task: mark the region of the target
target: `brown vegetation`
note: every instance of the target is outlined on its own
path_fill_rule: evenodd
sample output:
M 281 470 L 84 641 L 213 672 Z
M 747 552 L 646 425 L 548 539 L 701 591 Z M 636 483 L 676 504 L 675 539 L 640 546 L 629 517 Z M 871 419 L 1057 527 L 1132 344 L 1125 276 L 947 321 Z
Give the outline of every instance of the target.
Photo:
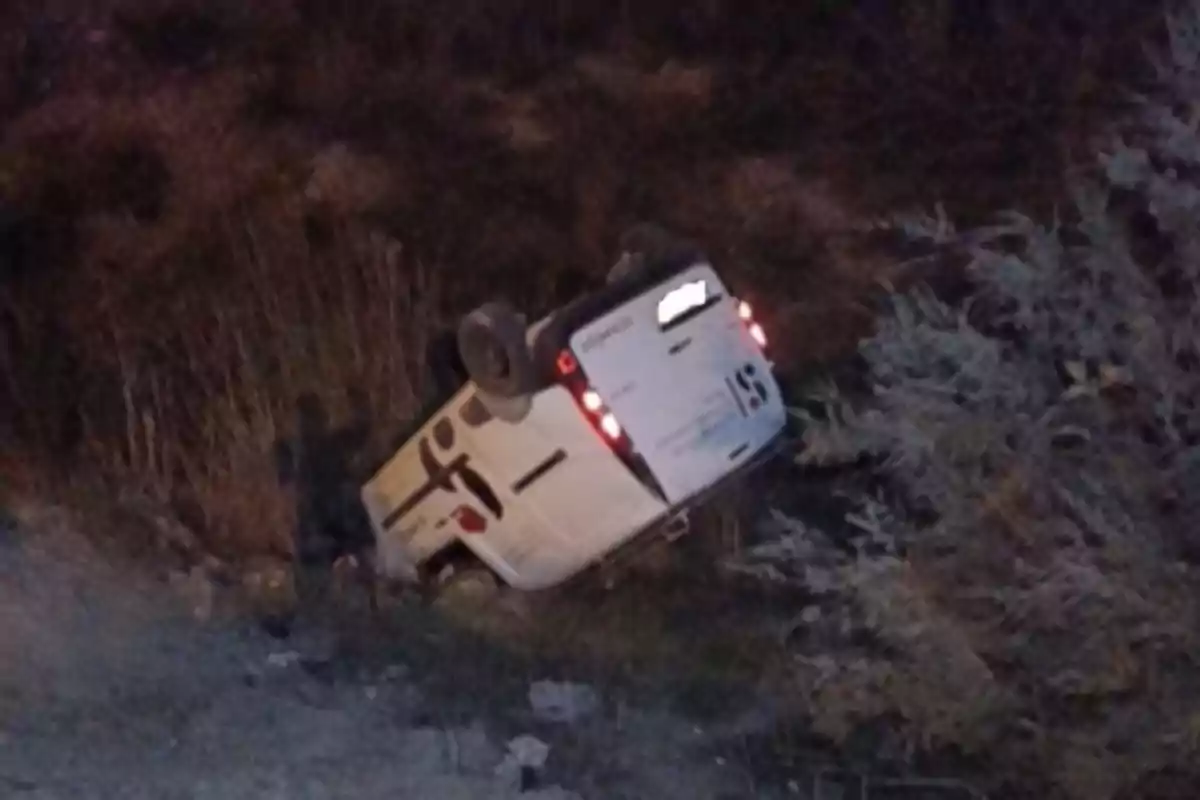
M 12 440 L 61 464 L 131 468 L 147 483 L 177 488 L 224 471 L 231 486 L 255 481 L 252 465 L 299 390 L 315 387 L 336 398 L 371 372 L 374 412 L 404 417 L 395 395 L 416 378 L 386 371 L 415 368 L 421 320 L 460 310 L 500 287 L 524 305 L 544 308 L 561 276 L 601 274 L 618 231 L 636 218 L 655 218 L 702 239 L 721 261 L 782 298 L 778 337 L 792 363 L 837 357 L 867 320 L 857 299 L 887 267 L 862 248 L 861 222 L 869 214 L 939 198 L 968 211 L 1017 198 L 1038 204 L 1054 196 L 1061 163 L 1113 96 L 1114 69 L 1156 20 L 1120 2 L 1086 18 L 1071 4 L 961 21 L 949 7 L 915 2 L 882 11 L 867 3 L 707 3 L 685 13 L 654 3 L 600 11 L 587 4 L 522 2 L 495 9 L 469 4 L 348 6 L 316 0 L 252 4 L 111 0 L 89 4 L 15 4 L 6 10 L 0 178 L 7 407 L 14 407 Z M 354 255 L 382 236 L 404 256 Z M 238 535 L 257 541 L 279 522 L 254 519 Z

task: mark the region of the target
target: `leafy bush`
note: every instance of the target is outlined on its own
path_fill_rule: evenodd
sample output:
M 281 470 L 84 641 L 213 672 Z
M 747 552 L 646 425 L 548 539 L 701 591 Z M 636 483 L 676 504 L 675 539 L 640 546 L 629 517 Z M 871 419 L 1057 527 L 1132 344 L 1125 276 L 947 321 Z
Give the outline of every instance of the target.
M 1145 796 L 1152 776 L 1200 762 L 1200 696 L 1194 684 L 1200 629 L 1200 111 L 1200 3 L 1169 17 L 1169 47 L 1154 63 L 1155 79 L 1092 169 L 1073 177 L 1073 210 L 1049 226 L 1012 212 L 987 229 L 958 233 L 945 217 L 903 220 L 902 226 L 942 255 L 966 254 L 970 289 L 964 303 L 952 305 L 924 287 L 893 294 L 873 336 L 861 343 L 871 397 L 854 403 L 833 389 L 819 397 L 825 413 L 808 413 L 801 464 L 871 460 L 885 487 L 859 499 L 857 555 L 839 557 L 824 533 L 779 514 L 780 537 L 752 552 L 743 568 L 807 584 L 842 602 L 801 616 L 811 628 L 835 620 L 834 638 L 859 625 L 875 635 L 874 647 L 827 651 L 800 660 L 815 717 L 829 732 L 845 734 L 860 722 L 888 715 L 901 719 L 908 744 L 982 749 L 1021 784 L 1036 775 L 1068 797 Z

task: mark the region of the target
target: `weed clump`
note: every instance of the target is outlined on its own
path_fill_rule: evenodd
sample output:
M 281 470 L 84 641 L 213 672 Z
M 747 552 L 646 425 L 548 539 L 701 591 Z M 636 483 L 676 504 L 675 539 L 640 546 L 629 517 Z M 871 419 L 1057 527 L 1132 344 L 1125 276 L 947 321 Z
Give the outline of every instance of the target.
M 1169 17 L 1169 46 L 1153 63 L 1155 80 L 1100 155 L 1096 168 L 1073 177 L 1073 207 L 1048 226 L 1015 212 L 982 229 L 960 232 L 944 217 L 903 220 L 902 227 L 942 256 L 965 255 L 969 285 L 964 302 L 952 304 L 923 287 L 890 295 L 890 306 L 859 350 L 870 392 L 861 403 L 829 389 L 818 398 L 825 413 L 808 413 L 801 464 L 871 461 L 883 479 L 848 518 L 857 545 L 853 555 L 835 555 L 826 533 L 780 514 L 776 540 L 753 551 L 744 568 L 813 586 L 826 601 L 802 617 L 817 642 L 844 641 L 847 629 L 866 631 L 869 646 L 820 647 L 799 659 L 813 715 L 826 732 L 844 736 L 864 722 L 889 717 L 909 747 L 984 751 L 1022 784 L 1039 775 L 1065 797 L 1138 796 L 1171 769 L 1185 785 L 1200 753 L 1200 707 L 1194 681 L 1200 614 L 1200 236 L 1200 140 L 1194 111 L 1200 98 L 1200 5 Z

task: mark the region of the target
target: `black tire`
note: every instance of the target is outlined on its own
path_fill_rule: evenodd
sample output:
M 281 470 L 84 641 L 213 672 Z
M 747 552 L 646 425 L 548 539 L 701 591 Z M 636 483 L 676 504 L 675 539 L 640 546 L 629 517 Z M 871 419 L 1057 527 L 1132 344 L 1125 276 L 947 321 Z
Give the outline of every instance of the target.
M 470 379 L 484 392 L 502 398 L 516 398 L 531 392 L 536 385 L 536 370 L 526 339 L 526 325 L 524 319 L 508 304 L 501 302 L 488 302 L 462 318 L 458 331 L 458 346 L 463 365 Z
M 460 566 L 454 573 L 440 581 L 432 590 L 434 594 L 433 602 L 435 606 L 456 605 L 471 607 L 485 607 L 492 604 L 499 594 L 505 590 L 497 577 L 483 565 Z

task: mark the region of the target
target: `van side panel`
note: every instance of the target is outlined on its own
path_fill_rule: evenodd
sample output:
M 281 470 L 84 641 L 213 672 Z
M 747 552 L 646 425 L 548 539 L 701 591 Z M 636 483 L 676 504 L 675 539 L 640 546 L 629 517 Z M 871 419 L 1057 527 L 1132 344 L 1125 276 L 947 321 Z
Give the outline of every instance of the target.
M 666 513 L 667 507 L 647 490 L 615 456 L 583 416 L 568 391 L 556 385 L 536 395 L 529 415 L 518 425 L 497 421 L 471 430 L 473 452 L 478 454 L 511 514 L 484 535 L 463 536 L 464 543 L 515 588 L 530 590 L 556 585 L 637 535 Z
M 507 583 L 522 589 L 546 588 L 562 581 L 644 530 L 667 511 L 666 507 L 646 490 L 612 453 L 581 414 L 569 392 L 557 385 L 535 395 L 529 415 L 516 425 L 493 419 L 483 422 L 468 408 L 476 403 L 474 386 L 469 384 L 436 413 L 363 488 L 361 495 L 376 534 L 378 561 L 384 573 L 397 578 L 415 578 L 416 567 L 458 538 Z

